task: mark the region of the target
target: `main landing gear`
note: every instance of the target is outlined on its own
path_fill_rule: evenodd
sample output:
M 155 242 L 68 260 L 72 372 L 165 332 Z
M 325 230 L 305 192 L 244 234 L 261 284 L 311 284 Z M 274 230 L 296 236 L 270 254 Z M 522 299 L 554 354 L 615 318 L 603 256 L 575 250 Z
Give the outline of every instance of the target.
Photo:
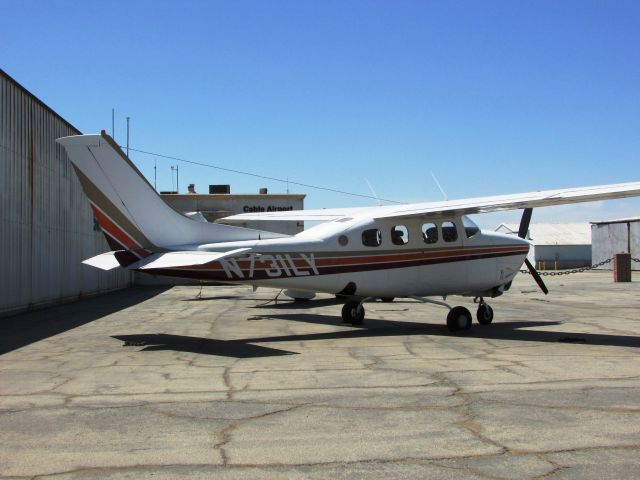
M 450 332 L 469 330 L 472 324 L 472 314 L 466 307 L 460 306 L 452 307 L 446 303 L 421 297 L 410 297 L 423 303 L 429 303 L 444 306 L 450 310 L 445 321 Z M 344 305 L 342 309 L 342 322 L 357 326 L 362 325 L 365 317 L 365 311 L 363 304 L 365 301 L 374 300 L 373 296 L 362 299 L 350 298 Z M 476 318 L 479 324 L 484 325 L 488 325 L 492 323 L 494 316 L 493 309 L 486 303 L 482 297 L 476 297 L 473 302 L 478 304 Z

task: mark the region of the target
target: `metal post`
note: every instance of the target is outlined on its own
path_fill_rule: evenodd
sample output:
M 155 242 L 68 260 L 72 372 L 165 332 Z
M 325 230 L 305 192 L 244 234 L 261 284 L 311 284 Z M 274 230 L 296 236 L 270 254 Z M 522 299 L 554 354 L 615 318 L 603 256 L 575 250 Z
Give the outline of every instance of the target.
M 176 173 L 176 188 L 175 192 L 178 193 L 179 193 L 179 172 L 178 165 L 174 166 L 173 165 L 169 168 L 171 168 L 172 176 L 172 189 L 173 187 L 173 173 L 174 169 Z
M 127 127 L 126 150 L 127 150 L 126 153 L 128 159 L 129 157 L 129 132 L 130 122 L 130 118 L 128 115 L 126 118 Z

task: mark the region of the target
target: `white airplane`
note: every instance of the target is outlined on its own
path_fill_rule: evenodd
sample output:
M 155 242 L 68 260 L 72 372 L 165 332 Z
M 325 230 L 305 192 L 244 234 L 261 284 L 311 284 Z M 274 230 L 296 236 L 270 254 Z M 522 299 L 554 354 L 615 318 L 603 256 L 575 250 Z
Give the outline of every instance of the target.
M 311 292 L 335 294 L 346 298 L 342 313 L 343 322 L 360 325 L 365 317 L 363 302 L 377 300 L 389 301 L 399 296 L 448 307 L 447 326 L 452 331 L 470 329 L 473 317 L 467 308 L 427 298 L 454 295 L 474 297 L 478 305 L 476 317 L 480 324 L 491 324 L 494 310 L 483 299 L 497 296 L 508 290 L 524 261 L 545 295 L 548 289 L 526 257 L 531 243 L 525 239 L 533 208 L 598 200 L 640 196 L 640 182 L 403 205 L 241 214 L 225 218 L 224 222 L 243 222 L 257 220 L 323 220 L 320 224 L 293 236 L 223 224 L 201 222 L 187 217 L 169 207 L 113 140 L 104 132 L 100 135 L 85 135 L 65 137 L 56 140 L 65 148 L 112 251 L 87 259 L 84 263 L 107 270 L 118 267 L 154 274 Z M 524 209 L 518 236 L 481 231 L 466 215 L 512 209 Z

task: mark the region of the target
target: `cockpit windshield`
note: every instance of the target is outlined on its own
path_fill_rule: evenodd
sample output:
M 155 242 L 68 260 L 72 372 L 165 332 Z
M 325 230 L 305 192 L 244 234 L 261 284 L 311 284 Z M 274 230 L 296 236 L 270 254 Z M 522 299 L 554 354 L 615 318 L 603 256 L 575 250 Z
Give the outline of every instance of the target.
M 468 217 L 463 215 L 462 217 L 462 221 L 466 235 L 467 238 L 471 238 L 479 233 L 480 231 L 479 227 Z

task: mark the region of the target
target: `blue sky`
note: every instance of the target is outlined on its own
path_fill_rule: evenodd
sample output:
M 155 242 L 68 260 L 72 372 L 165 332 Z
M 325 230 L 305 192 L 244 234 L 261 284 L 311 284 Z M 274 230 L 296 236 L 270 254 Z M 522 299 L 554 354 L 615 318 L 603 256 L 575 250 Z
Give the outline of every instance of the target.
M 111 108 L 116 110 L 116 140 L 125 143 L 125 116 L 131 116 L 131 147 L 201 162 L 368 195 L 367 178 L 380 197 L 410 202 L 442 199 L 429 171 L 433 171 L 451 198 L 640 180 L 640 3 L 636 1 L 241 1 L 121 2 L 1 1 L 4 22 L 0 34 L 0 66 L 85 134 L 111 128 Z M 253 193 L 265 185 L 272 193 L 285 191 L 287 185 L 179 163 L 182 192 L 191 181 L 203 193 L 209 183 L 230 183 L 234 193 Z M 533 214 L 537 221 L 589 220 L 640 215 L 640 200 L 626 200 L 571 207 L 546 208 Z M 375 201 L 290 186 L 291 193 L 307 193 L 306 208 L 369 205 Z M 171 161 L 157 159 L 158 189 L 172 188 Z M 152 180 L 154 158 L 132 152 L 131 157 Z M 516 214 L 489 217 L 484 223 L 519 219 Z

